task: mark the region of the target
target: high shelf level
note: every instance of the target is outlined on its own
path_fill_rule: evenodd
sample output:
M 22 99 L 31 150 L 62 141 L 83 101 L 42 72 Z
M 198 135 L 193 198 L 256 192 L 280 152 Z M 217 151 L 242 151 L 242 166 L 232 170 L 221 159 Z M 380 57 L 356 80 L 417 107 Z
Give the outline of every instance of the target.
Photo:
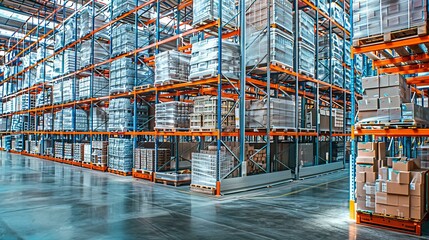
M 1 129 L 3 149 L 19 153 L 95 169 L 174 185 L 191 184 L 191 190 L 220 194 L 313 175 L 343 168 L 350 155 L 349 145 L 355 98 L 360 98 L 362 93 L 360 76 L 370 69 L 364 56 L 353 61 L 350 57 L 351 35 L 350 1 L 266 0 L 209 0 L 162 0 L 94 1 L 79 2 L 61 1 L 52 3 L 53 12 L 48 13 L 43 9 L 34 14 L 39 16 L 26 22 L 18 34 L 7 41 L 7 49 L 3 64 Z

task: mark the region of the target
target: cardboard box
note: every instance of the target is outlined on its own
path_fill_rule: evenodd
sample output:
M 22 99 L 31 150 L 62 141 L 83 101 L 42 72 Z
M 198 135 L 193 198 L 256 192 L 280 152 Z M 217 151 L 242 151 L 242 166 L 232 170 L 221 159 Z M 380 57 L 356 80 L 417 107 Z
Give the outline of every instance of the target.
M 368 208 L 374 209 L 375 207 L 375 195 L 366 195 L 365 200 L 366 200 L 365 202 L 365 206 Z
M 387 166 L 391 168 L 393 165 L 393 161 L 396 161 L 400 159 L 396 157 L 386 157 L 387 162 Z
M 357 149 L 360 150 L 377 150 L 378 148 L 377 142 L 358 142 L 357 145 Z
M 358 157 L 362 157 L 373 158 L 374 162 L 378 156 L 377 153 L 377 151 L 373 150 L 358 150 L 358 154 L 357 155 Z M 377 164 L 375 163 L 369 163 L 372 164 Z
M 377 76 L 373 76 L 371 77 L 366 77 L 362 78 L 362 88 L 365 89 L 370 89 L 379 88 L 379 77 Z
M 389 85 L 389 75 L 382 75 L 378 78 L 380 79 L 379 86 L 382 87 L 388 87 Z
M 359 109 L 358 116 L 359 121 L 364 122 L 373 121 L 377 121 L 378 119 L 377 110 L 365 111 Z
M 428 170 L 423 170 L 418 169 L 414 170 L 410 172 L 411 176 L 410 175 L 411 181 L 411 182 L 416 183 L 423 183 L 423 178 L 424 180 L 425 172 Z
M 365 176 L 366 172 L 357 172 L 356 175 L 356 182 L 364 182 L 362 183 L 366 182 L 366 178 Z
M 375 183 L 376 179 L 377 181 L 377 176 L 378 176 L 377 172 L 366 172 L 365 179 L 366 177 L 366 183 Z
M 410 196 L 408 195 L 406 196 L 402 195 L 398 195 L 398 202 L 397 206 L 402 207 L 410 207 Z
M 380 109 L 401 108 L 402 100 L 400 96 L 391 96 L 389 97 L 380 97 L 379 99 L 379 103 Z
M 391 181 L 394 182 L 402 184 L 407 184 L 407 186 L 410 182 L 410 177 L 411 175 L 409 171 L 399 171 L 393 170 L 391 176 Z
M 359 164 L 372 164 L 370 165 L 378 164 L 378 162 L 375 157 L 369 156 L 371 157 L 361 156 L 359 155 L 356 159 L 356 163 Z M 372 153 L 375 151 L 370 150 L 366 151 L 366 150 L 359 150 L 359 153 L 363 152 L 361 153 L 372 155 L 376 155 Z
M 378 147 L 378 160 L 385 160 L 386 158 L 386 143 L 384 142 L 379 142 L 377 143 Z
M 397 107 L 395 108 L 389 108 L 389 119 L 392 120 L 402 120 L 402 112 L 401 108 Z
M 356 193 L 357 197 L 362 197 L 366 195 L 365 186 L 366 183 L 362 182 L 356 182 Z
M 424 185 L 420 183 L 410 183 L 409 186 L 409 195 L 414 196 L 420 196 L 420 197 L 424 196 Z
M 383 180 L 377 179 L 375 183 L 376 192 L 382 192 L 382 182 L 384 182 Z
M 375 182 L 373 183 L 366 183 L 365 186 L 365 194 L 368 195 L 375 195 L 376 191 L 375 186 Z
M 378 160 L 378 169 L 383 168 L 381 167 L 386 167 L 387 169 L 387 163 L 386 159 L 382 160 Z
M 413 161 L 393 161 L 393 170 L 400 171 L 412 171 L 414 166 L 414 165 Z
M 415 207 L 425 206 L 424 205 L 424 198 L 420 196 L 415 196 L 411 195 L 410 198 L 410 206 Z
M 408 185 L 400 184 L 395 182 L 389 181 L 387 181 L 386 184 L 387 189 L 386 190 L 387 193 L 392 194 L 405 195 L 409 195 L 410 193 L 410 186 Z
M 375 205 L 375 213 L 382 214 L 387 214 L 387 209 L 388 205 L 377 203 Z
M 357 164 L 356 167 L 356 172 L 378 172 L 378 167 L 377 165 L 361 164 Z
M 378 121 L 390 121 L 390 114 L 389 109 L 378 109 L 377 112 Z
M 364 89 L 364 93 L 363 93 L 365 98 L 378 98 L 380 97 L 380 93 L 379 88 L 374 88 L 372 89 Z
M 376 112 L 379 107 L 379 103 L 378 98 L 365 98 L 367 99 L 358 100 L 358 105 L 359 111 L 374 111 Z
M 375 196 L 376 196 L 376 198 L 375 203 L 378 204 L 386 204 L 387 206 L 387 198 L 388 194 L 386 193 L 381 192 L 377 192 Z
M 405 218 L 410 218 L 410 208 L 408 207 L 391 206 L 383 204 L 378 204 L 378 202 L 375 206 L 375 212 L 381 214 L 386 214 L 400 217 Z
M 412 206 L 411 208 L 410 206 L 410 218 L 420 220 L 424 217 L 424 211 L 422 207 L 416 207 Z
M 357 203 L 356 201 L 357 206 L 357 210 L 370 211 L 374 211 L 375 208 L 375 196 L 367 198 L 367 196 L 363 196 L 365 197 L 359 197 L 356 199 Z M 374 199 L 373 201 L 370 200 Z M 373 205 L 373 207 L 370 206 Z
M 379 168 L 378 176 L 379 176 L 378 178 L 382 180 L 386 180 L 385 181 L 389 180 L 388 177 L 388 168 L 386 167 L 383 167 Z
M 381 181 L 381 192 L 387 193 L 387 181 Z
M 405 79 L 402 75 L 398 74 L 390 74 L 385 76 L 388 76 L 388 86 L 406 86 L 406 84 L 407 84 Z M 380 86 L 381 88 L 381 85 Z

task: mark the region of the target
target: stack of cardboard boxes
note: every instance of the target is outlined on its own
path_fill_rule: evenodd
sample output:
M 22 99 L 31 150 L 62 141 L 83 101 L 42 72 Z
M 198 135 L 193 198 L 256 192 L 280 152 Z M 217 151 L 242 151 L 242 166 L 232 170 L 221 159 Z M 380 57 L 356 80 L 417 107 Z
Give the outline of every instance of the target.
M 384 142 L 368 142 L 366 143 L 358 143 L 358 155 L 356 159 L 356 183 L 357 205 L 357 210 L 371 211 L 375 211 L 375 190 L 376 182 L 378 174 L 379 166 L 385 161 L 386 157 L 386 148 Z
M 386 148 L 385 143 L 379 142 L 369 142 L 367 143 L 358 143 L 358 156 L 356 159 L 356 182 L 357 210 L 364 211 L 370 211 L 378 214 L 394 216 L 402 218 L 422 219 L 427 211 L 427 170 L 421 169 L 419 160 L 408 159 L 405 157 L 386 157 Z
M 400 74 L 393 74 L 391 75 L 386 75 L 362 78 L 362 85 L 364 89 L 364 94 L 363 99 L 358 101 L 359 112 L 358 117 L 360 122 L 379 121 L 391 121 L 402 120 L 402 103 L 410 103 L 411 99 L 410 94 L 410 89 L 405 80 Z

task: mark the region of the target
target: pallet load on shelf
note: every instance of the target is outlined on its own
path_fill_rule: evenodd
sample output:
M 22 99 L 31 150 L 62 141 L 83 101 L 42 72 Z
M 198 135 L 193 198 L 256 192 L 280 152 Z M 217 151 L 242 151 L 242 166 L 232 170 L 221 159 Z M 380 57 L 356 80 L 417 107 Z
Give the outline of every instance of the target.
M 80 30 L 80 24 L 77 24 L 76 21 L 75 17 L 73 17 L 66 21 L 64 25 L 64 46 L 67 46 L 78 39 L 78 34 Z M 78 18 L 77 22 L 79 22 L 79 16 L 78 14 Z M 77 25 L 77 30 L 76 28 Z
M 54 144 L 54 157 L 59 158 L 64 158 L 64 151 L 63 142 L 61 141 L 55 141 Z
M 48 48 L 47 47 L 46 41 L 48 41 L 49 40 L 42 39 L 40 43 L 39 41 L 39 46 L 36 51 L 36 57 L 35 61 L 38 62 L 43 59 L 49 56 L 53 55 L 53 53 L 54 53 L 52 49 Z M 43 65 L 42 63 L 41 65 Z
M 93 108 L 92 123 L 92 129 L 89 130 L 100 132 L 106 132 L 108 128 L 107 127 L 108 123 L 108 119 L 107 108 L 95 107 Z
M 87 143 L 85 143 L 83 147 L 84 149 L 84 151 L 83 162 L 87 164 L 90 164 L 91 162 L 92 157 L 91 144 Z
M 93 76 L 93 80 L 91 81 L 91 76 L 90 76 L 77 80 L 78 91 L 75 92 L 78 94 L 78 99 L 87 99 L 93 97 L 94 98 L 103 97 L 109 95 L 109 79 L 104 77 L 105 76 Z M 92 82 L 92 97 L 91 95 L 91 84 Z
M 149 39 L 150 34 L 142 29 L 137 27 L 137 46 L 136 43 L 136 29 L 134 24 L 130 24 L 124 23 L 125 24 L 120 24 L 112 28 L 112 51 L 111 56 L 117 56 L 121 54 L 133 51 L 134 49 L 149 45 L 150 37 Z M 146 50 L 138 53 L 139 56 L 148 56 L 148 50 Z
M 138 170 L 143 170 L 150 171 L 152 172 L 161 170 L 166 171 L 170 170 L 170 166 L 171 154 L 170 149 L 166 149 L 160 148 L 158 150 L 158 160 L 156 168 L 155 165 L 155 161 L 156 151 L 155 149 L 143 148 L 137 148 L 135 149 L 134 168 Z
M 92 49 L 91 47 L 92 41 L 85 41 L 81 43 L 79 55 L 80 55 L 80 68 L 84 68 L 92 64 L 97 64 L 109 59 L 110 56 L 109 51 L 109 45 L 107 42 L 101 41 L 95 41 L 94 44 L 94 48 Z M 104 69 L 108 67 L 104 64 L 103 66 L 99 66 L 96 68 L 100 68 Z M 93 56 L 93 63 L 92 60 L 92 54 Z
M 330 82 L 329 76 L 333 73 L 333 79 L 332 83 L 337 86 L 343 87 L 343 68 L 342 64 L 343 58 L 343 41 L 335 32 L 332 36 L 326 35 L 319 37 L 319 53 L 318 78 L 323 81 Z M 329 61 L 331 61 L 332 69 L 329 69 Z M 332 40 L 332 50 L 329 46 Z M 332 58 L 330 58 L 330 51 L 331 49 Z
M 37 96 L 33 95 L 23 94 L 25 95 L 21 95 L 17 97 L 21 99 L 21 107 L 20 109 L 24 110 L 28 110 L 33 108 L 35 107 L 35 103 L 36 99 L 34 98 Z
M 190 114 L 192 114 L 193 109 L 193 105 L 189 103 L 176 101 L 171 101 L 173 102 L 159 103 L 155 105 L 155 130 L 185 130 L 189 129 L 190 125 Z
M 52 131 L 53 129 L 53 120 L 52 113 L 45 113 L 39 117 L 39 123 L 38 130 L 41 131 Z
M 269 107 L 266 99 L 260 100 L 246 100 L 246 117 L 245 128 L 254 130 L 255 129 L 266 129 L 267 127 L 268 113 L 267 109 L 270 107 L 270 129 L 290 129 L 295 128 L 295 102 L 292 100 L 273 98 L 271 98 L 270 103 Z M 240 128 L 239 121 L 239 109 L 238 106 L 235 110 L 236 122 L 236 129 Z
M 57 111 L 54 116 L 53 126 L 53 130 L 56 131 L 62 131 L 63 129 L 63 113 L 60 109 L 60 111 Z
M 292 5 L 289 1 L 279 0 L 272 0 L 270 11 L 271 12 L 270 21 L 271 24 L 270 31 L 266 31 L 268 22 L 267 11 L 267 1 L 255 1 L 247 0 L 245 5 L 249 5 L 246 14 L 246 22 L 248 30 L 248 38 L 246 50 L 248 60 L 246 64 L 247 67 L 252 67 L 260 65 L 266 65 L 267 61 L 268 39 L 268 34 L 270 34 L 271 43 L 270 58 L 272 63 L 288 67 L 293 67 L 293 42 Z
M 79 162 L 83 162 L 84 160 L 84 148 L 85 144 L 83 143 L 74 143 L 73 148 L 73 160 Z
M 92 141 L 91 159 L 91 163 L 98 165 L 103 165 L 103 166 L 107 164 L 108 154 L 108 148 L 109 142 L 107 141 Z
M 122 132 L 129 131 L 133 130 L 133 106 L 129 98 L 117 98 L 111 100 L 109 104 L 108 113 L 109 117 L 108 118 L 108 131 L 117 131 Z
M 213 21 L 218 20 L 219 6 L 219 0 L 193 0 L 193 20 L 192 25 L 194 26 L 203 25 Z M 234 0 L 222 0 L 222 25 L 227 24 L 228 27 L 237 27 L 237 12 L 236 5 Z
M 78 93 L 79 92 L 79 88 L 77 84 L 78 80 L 70 79 L 66 79 L 62 81 L 62 87 L 61 91 L 63 92 L 62 95 L 62 102 L 67 103 L 67 102 L 71 102 L 76 100 L 74 96 L 74 94 Z M 65 91 L 63 90 L 68 89 Z M 73 91 L 74 89 L 75 93 Z
M 343 130 L 344 115 L 344 111 L 343 109 L 333 108 L 331 110 L 328 108 L 322 108 L 318 110 L 314 109 L 311 109 L 308 114 L 310 115 L 309 118 L 311 121 L 311 128 L 315 129 L 317 121 L 316 116 L 317 112 L 319 115 L 319 129 L 322 131 L 330 131 L 330 128 L 329 119 L 332 119 L 332 131 L 335 132 L 342 132 Z
M 429 170 L 429 146 L 426 142 L 425 144 L 417 147 L 417 160 L 420 161 L 420 168 L 423 169 Z
M 10 120 L 9 122 L 7 118 L 0 118 L 0 131 L 6 131 L 10 128 L 7 126 L 10 125 Z
M 73 143 L 65 142 L 64 145 L 64 159 L 73 160 Z
M 192 165 L 191 184 L 191 190 L 198 190 L 194 187 L 209 187 L 216 188 L 217 164 L 217 146 L 209 146 L 207 150 L 203 150 L 199 153 L 194 151 L 192 154 L 191 167 Z M 232 169 L 234 166 L 234 159 L 231 153 L 223 147 L 221 148 L 219 157 L 220 175 L 221 178 L 225 177 Z
M 380 165 L 385 166 L 383 165 L 386 161 L 386 146 L 384 142 L 368 142 L 366 143 L 358 143 L 358 151 L 356 161 L 356 196 L 357 210 L 366 211 L 375 211 L 375 205 L 376 183 L 377 178 Z
M 85 6 L 80 12 L 79 21 L 79 38 L 81 38 L 87 35 L 91 32 L 96 29 L 98 29 L 104 25 L 109 17 L 108 16 L 110 12 L 108 11 L 103 10 L 97 7 L 96 6 L 94 10 L 92 6 Z M 109 35 L 107 33 L 107 28 L 105 28 L 97 33 L 97 37 L 101 35 L 101 37 L 105 39 L 109 39 Z M 94 26 L 92 25 L 94 22 Z
M 313 18 L 304 11 L 300 10 L 299 13 L 299 41 L 298 45 L 300 54 L 299 55 L 299 72 L 308 76 L 313 77 L 315 70 L 315 39 L 314 28 L 315 22 Z
M 190 114 L 190 126 L 191 130 L 196 131 L 213 131 L 218 128 L 217 117 L 217 96 L 203 96 L 201 97 L 196 97 L 194 100 L 194 109 L 192 114 Z M 235 129 L 235 112 L 234 110 L 235 102 L 233 99 L 223 98 L 221 99 L 222 103 L 221 106 L 222 112 L 222 130 L 231 130 Z
M 353 25 L 354 39 L 356 39 L 353 44 L 354 46 L 358 46 L 362 43 L 382 42 L 392 40 L 395 36 L 395 32 L 408 29 L 417 29 L 412 34 L 416 36 L 422 34 L 427 34 L 427 2 L 419 0 L 402 0 L 398 1 L 380 0 L 356 0 L 353 4 Z M 365 40 L 367 38 L 368 42 L 364 41 L 362 42 L 357 39 Z M 373 37 L 372 39 L 367 37 Z M 379 37 L 378 39 L 374 37 Z
M 35 84 L 37 76 L 37 69 L 33 68 L 23 73 L 24 77 L 22 84 L 22 86 L 19 86 L 19 89 L 24 89 L 33 86 Z
M 127 173 L 132 172 L 133 164 L 133 139 L 115 138 L 109 138 L 108 155 L 108 168 L 112 170 L 116 170 Z
M 34 84 L 46 82 L 50 81 L 53 79 L 54 63 L 51 61 L 46 61 L 36 66 L 36 77 L 34 83 Z
M 393 74 L 389 75 L 386 75 L 362 78 L 362 84 L 364 91 L 363 99 L 358 101 L 359 112 L 358 113 L 359 122 L 373 122 L 375 121 L 383 123 L 392 122 L 402 122 L 406 119 L 403 118 L 402 109 L 403 106 L 414 106 L 408 104 L 411 100 L 410 94 L 411 96 L 410 88 L 407 84 L 405 79 L 400 74 Z M 411 111 L 413 110 L 405 108 L 405 115 L 412 114 L 414 113 L 406 112 L 406 110 Z M 407 119 L 408 123 L 414 120 Z
M 76 109 L 74 110 L 74 114 L 73 113 L 73 109 L 71 108 L 61 109 L 63 119 L 62 130 L 67 131 L 88 131 L 88 119 L 87 114 L 84 110 L 80 109 Z M 74 130 L 73 128 L 73 120 L 76 121 L 75 122 Z M 73 114 L 74 115 L 74 118 L 75 119 L 73 119 Z
M 54 40 L 54 51 L 56 52 L 60 50 L 60 49 L 64 47 L 64 29 L 63 25 L 58 28 L 57 33 L 55 33 Z
M 153 84 L 153 73 L 151 69 L 144 64 L 135 64 L 131 58 L 121 58 L 116 60 L 111 63 L 110 72 L 110 94 L 120 93 L 132 91 L 134 88 L 134 86 L 151 85 Z M 136 67 L 137 69 L 137 77 L 136 74 Z
M 22 60 L 22 66 L 24 69 L 27 68 L 32 65 L 36 63 L 36 61 L 37 53 L 33 52 L 30 52 L 21 58 Z
M 175 83 L 180 82 L 186 82 L 188 81 L 190 61 L 191 55 L 172 50 L 169 51 L 163 52 L 155 55 L 155 79 L 154 84 L 159 85 Z
M 80 57 L 78 53 L 75 57 L 75 51 L 70 49 L 68 49 L 54 57 L 54 70 L 53 77 L 61 76 L 61 75 L 70 73 L 71 72 L 75 71 L 75 68 L 78 69 L 80 68 Z
M 219 42 L 218 38 L 209 38 L 211 39 L 206 39 L 193 44 L 192 47 L 192 53 L 190 61 L 190 67 L 189 80 L 199 80 L 209 78 L 216 77 L 218 73 L 218 68 L 219 56 L 218 52 Z M 222 75 L 229 78 L 238 79 L 239 73 L 239 64 L 240 58 L 239 49 L 239 45 L 235 43 L 226 40 L 222 40 Z
M 15 132 L 24 131 L 29 131 L 34 130 L 35 127 L 34 122 L 29 122 L 28 120 L 29 116 L 20 114 L 21 115 L 13 115 L 11 121 L 11 131 Z
M 115 19 L 120 16 L 136 8 L 136 0 L 113 0 L 111 1 L 112 5 L 112 19 Z M 152 6 L 148 5 L 135 12 L 137 13 L 139 17 L 144 17 L 142 18 L 149 19 L 150 17 L 150 11 L 151 7 Z M 147 0 L 138 0 L 138 6 L 140 6 L 148 2 Z M 134 21 L 134 16 L 133 19 Z

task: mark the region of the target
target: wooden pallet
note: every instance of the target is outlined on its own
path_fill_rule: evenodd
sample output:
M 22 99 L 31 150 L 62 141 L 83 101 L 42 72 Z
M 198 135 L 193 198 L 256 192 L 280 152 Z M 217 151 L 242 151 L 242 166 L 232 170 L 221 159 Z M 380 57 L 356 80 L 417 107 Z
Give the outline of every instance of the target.
M 387 129 L 394 128 L 392 129 L 407 128 L 411 128 L 424 127 L 424 126 L 414 121 L 403 121 L 399 120 L 397 121 L 383 121 L 367 122 L 357 123 L 355 126 L 356 129 Z
M 375 35 L 354 40 L 353 41 L 353 46 L 356 47 L 363 47 L 377 44 L 395 41 L 416 37 L 428 35 L 428 25 L 426 25 L 426 24 L 421 26 L 389 32 Z
M 144 84 L 146 85 L 138 86 L 134 87 L 134 90 L 138 91 L 139 90 L 144 90 L 150 88 L 154 87 L 153 86 L 152 84 Z
M 384 215 L 371 213 L 372 212 L 364 212 L 358 211 L 356 217 L 356 224 L 362 224 L 367 225 L 372 227 L 376 227 L 395 231 L 400 232 L 422 236 L 422 226 L 428 214 L 421 220 L 409 219 L 404 218 L 400 218 L 393 216 Z
M 132 174 L 132 175 L 134 178 L 143 179 L 150 181 L 154 181 L 153 180 L 154 175 L 152 171 L 143 170 L 137 169 L 133 169 Z
M 108 168 L 105 164 L 99 164 L 91 163 L 91 169 L 93 170 L 105 172 L 109 169 Z
M 215 195 L 216 191 L 216 188 L 214 187 L 205 186 L 196 184 L 191 184 L 190 186 L 190 190 L 192 191 L 206 194 Z
M 274 127 L 270 128 L 270 131 L 273 132 L 296 132 L 296 128 L 292 128 L 278 127 Z M 245 130 L 247 131 L 260 132 L 264 132 L 268 129 L 264 128 L 249 128 L 247 129 Z
M 90 169 L 92 168 L 91 163 L 82 162 L 81 167 L 82 167 Z
M 314 78 L 314 74 L 308 72 L 304 70 L 299 70 L 298 73 L 305 76 L 312 78 Z
M 177 84 L 184 83 L 188 82 L 189 81 L 182 80 L 170 79 L 172 80 L 168 80 L 161 82 L 163 83 L 155 83 L 154 86 L 156 87 L 165 86 Z
M 251 73 L 254 74 L 259 74 L 259 75 L 263 74 L 267 74 L 267 64 L 265 63 L 261 63 L 256 66 L 257 67 L 253 66 L 247 67 L 247 70 L 249 70 L 253 69 Z M 281 62 L 275 60 L 271 60 L 271 65 L 278 67 L 285 70 L 292 71 L 293 71 L 293 67 Z M 278 72 L 273 70 L 272 70 L 272 72 Z
M 154 129 L 155 131 L 168 132 L 176 132 L 185 131 L 189 131 L 189 129 L 187 128 L 159 128 L 155 127 Z
M 123 176 L 131 176 L 132 174 L 132 172 L 126 172 L 118 170 L 108 168 L 107 172 L 108 171 L 110 173 Z
M 165 185 L 169 185 L 177 187 L 177 186 L 186 185 L 190 184 L 191 180 L 190 179 L 188 180 L 177 181 L 173 180 L 169 180 L 157 178 L 155 178 L 155 182 L 157 183 L 161 183 Z

